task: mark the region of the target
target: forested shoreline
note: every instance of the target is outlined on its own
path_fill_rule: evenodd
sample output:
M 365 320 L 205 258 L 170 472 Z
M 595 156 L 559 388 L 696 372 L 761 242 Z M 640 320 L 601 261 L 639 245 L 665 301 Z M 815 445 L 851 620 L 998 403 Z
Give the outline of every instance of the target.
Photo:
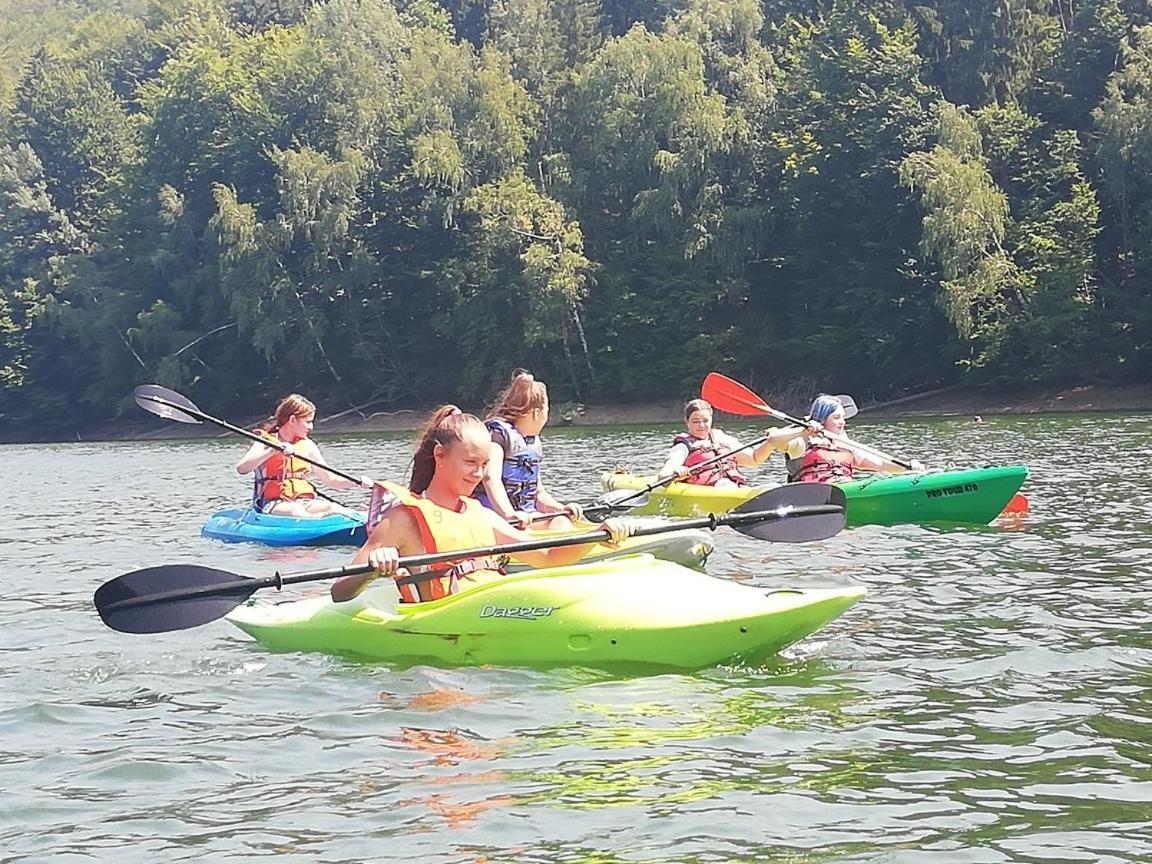
M 875 400 L 955 384 L 978 386 L 1145 381 L 1152 377 L 1152 210 L 1152 10 L 1130 0 L 926 0 L 922 2 L 779 0 L 409 0 L 158 0 L 0 1 L 0 430 L 71 428 L 132 412 L 131 387 L 151 380 L 180 390 L 218 414 L 251 414 L 291 389 L 340 407 L 413 408 L 444 400 L 483 403 L 519 364 L 548 381 L 556 401 L 634 403 L 688 396 L 710 368 L 736 375 L 765 393 L 829 389 Z

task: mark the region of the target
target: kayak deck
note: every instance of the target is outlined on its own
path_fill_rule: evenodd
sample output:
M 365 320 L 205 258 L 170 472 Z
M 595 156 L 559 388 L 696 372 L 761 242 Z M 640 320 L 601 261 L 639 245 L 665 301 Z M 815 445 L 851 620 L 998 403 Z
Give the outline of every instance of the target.
M 233 611 L 228 620 L 270 648 L 285 651 L 309 651 L 376 660 L 424 662 L 454 666 L 495 665 L 499 666 L 695 669 L 729 663 L 759 664 L 836 618 L 865 594 L 863 587 L 774 591 L 717 579 L 645 554 L 604 562 L 525 572 L 491 579 L 444 599 L 422 604 L 397 604 L 395 586 L 385 582 L 344 603 L 333 603 L 326 595 L 277 605 L 252 602 Z
M 845 492 L 847 525 L 853 527 L 870 524 L 885 525 L 940 522 L 986 524 L 994 520 L 1017 492 L 1029 474 L 1025 464 L 983 468 L 912 474 L 876 474 L 863 479 L 837 484 Z M 775 486 L 717 488 L 691 484 L 673 483 L 651 492 L 649 503 L 636 511 L 671 516 L 694 516 L 710 513 L 724 513 Z M 612 473 L 602 475 L 601 483 L 605 490 L 639 490 L 653 482 L 651 478 Z

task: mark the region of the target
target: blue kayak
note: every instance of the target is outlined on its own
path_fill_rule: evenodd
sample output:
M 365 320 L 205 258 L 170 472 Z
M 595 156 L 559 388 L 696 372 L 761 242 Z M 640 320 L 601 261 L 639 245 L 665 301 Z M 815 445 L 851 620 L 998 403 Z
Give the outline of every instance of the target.
M 306 518 L 267 514 L 251 509 L 232 508 L 218 511 L 209 518 L 202 528 L 202 536 L 227 542 L 254 542 L 272 546 L 327 545 L 361 546 L 366 540 L 365 519 L 336 514 L 322 517 Z

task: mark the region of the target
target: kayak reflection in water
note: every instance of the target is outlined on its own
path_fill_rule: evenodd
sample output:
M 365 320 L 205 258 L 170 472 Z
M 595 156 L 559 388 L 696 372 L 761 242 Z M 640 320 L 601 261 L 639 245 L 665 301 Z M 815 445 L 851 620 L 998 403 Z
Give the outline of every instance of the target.
M 820 424 L 826 434 L 812 435 L 802 442 L 793 442 L 787 449 L 786 460 L 789 482 L 819 482 L 828 483 L 852 480 L 856 470 L 861 470 L 891 473 L 904 473 L 906 469 L 897 463 L 853 449 L 845 444 L 846 417 L 843 403 L 836 397 L 821 393 L 813 402 L 808 416 L 811 420 Z M 913 460 L 911 470 L 917 472 L 925 470 L 920 462 Z
M 369 538 L 354 559 L 354 564 L 371 563 L 379 573 L 395 578 L 405 573 L 398 563 L 400 557 L 534 540 L 533 535 L 512 526 L 495 511 L 485 508 L 471 495 L 485 476 L 491 445 L 489 430 L 478 418 L 448 404 L 434 411 L 422 434 L 415 454 L 409 490 L 389 483 L 377 483 L 369 516 Z M 420 569 L 419 573 L 434 570 L 438 577 L 410 585 L 398 586 L 403 602 L 428 601 L 456 593 L 460 579 L 481 581 L 485 574 L 501 574 L 501 565 L 494 558 L 464 558 L 446 569 L 444 564 Z M 577 562 L 587 551 L 587 544 L 518 553 L 517 558 L 532 567 L 555 567 Z M 608 519 L 600 526 L 607 535 L 604 542 L 619 543 L 636 529 L 630 519 Z
M 334 489 L 372 488 L 374 480 L 366 475 L 357 483 L 341 478 L 322 468 L 315 467 L 297 457 L 302 456 L 315 462 L 327 464 L 318 446 L 308 437 L 313 428 L 316 409 L 313 403 L 299 394 L 291 394 L 279 402 L 272 416 L 254 432 L 267 440 L 268 444 L 253 443 L 235 469 L 241 475 L 254 473 L 253 508 L 265 513 L 293 517 L 321 517 L 335 514 L 362 515 L 335 502 L 320 497 L 310 478 L 316 476 Z
M 737 439 L 713 426 L 713 408 L 705 399 L 693 399 L 685 405 L 685 416 L 688 432 L 676 435 L 664 465 L 656 478 L 662 481 L 679 475 L 682 482 L 725 488 L 747 485 L 747 480 L 739 471 L 740 466 L 750 467 L 761 464 L 776 450 L 783 450 L 790 442 L 810 436 L 822 430 L 815 424 L 810 428 L 800 426 L 776 427 L 767 430 L 764 441 L 751 449 L 740 449 L 744 446 Z M 695 472 L 690 469 L 728 453 L 733 454 L 731 459 L 721 461 Z
M 485 506 L 495 511 L 506 520 L 525 528 L 530 524 L 554 530 L 569 530 L 582 515 L 581 506 L 575 503 L 561 504 L 546 490 L 541 476 L 542 450 L 540 434 L 549 419 L 549 401 L 546 385 L 524 370 L 517 370 L 506 388 L 500 393 L 485 424 L 491 436 L 488 467 L 482 483 L 476 487 L 475 496 Z M 557 514 L 551 519 L 531 523 L 532 517 L 538 514 Z

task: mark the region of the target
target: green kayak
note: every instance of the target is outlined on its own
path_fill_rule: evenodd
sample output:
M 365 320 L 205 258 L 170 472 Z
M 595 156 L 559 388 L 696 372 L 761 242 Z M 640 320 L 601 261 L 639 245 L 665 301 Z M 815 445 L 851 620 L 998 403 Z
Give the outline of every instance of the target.
M 486 665 L 546 667 L 579 666 L 614 669 L 698 669 L 726 663 L 758 664 L 837 617 L 865 595 L 862 587 L 809 590 L 770 590 L 718 579 L 646 554 L 603 562 L 529 571 L 490 579 L 447 598 L 422 604 L 398 604 L 394 584 L 382 581 L 347 603 L 333 603 L 327 595 L 274 605 L 253 601 L 230 612 L 228 620 L 273 650 L 312 651 L 363 658 L 460 666 Z
M 1017 492 L 1029 473 L 1025 464 L 916 474 L 875 474 L 863 479 L 837 484 L 845 493 L 847 500 L 846 514 L 848 526 L 941 522 L 987 524 L 996 518 Z M 650 492 L 650 502 L 633 512 L 679 517 L 726 512 L 773 487 L 768 486 L 721 488 L 689 484 L 673 483 Z M 639 490 L 647 487 L 655 478 L 608 472 L 600 478 L 605 490 Z

